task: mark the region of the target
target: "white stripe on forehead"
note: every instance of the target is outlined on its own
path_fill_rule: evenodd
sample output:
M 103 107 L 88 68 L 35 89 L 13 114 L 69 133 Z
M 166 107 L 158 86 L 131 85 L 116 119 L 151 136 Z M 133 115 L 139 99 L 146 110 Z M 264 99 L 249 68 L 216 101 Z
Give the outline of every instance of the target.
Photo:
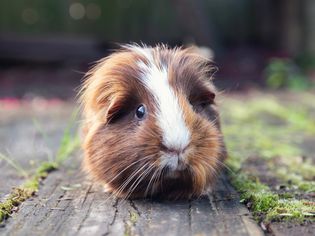
M 154 62 L 152 52 L 152 48 L 132 47 L 132 50 L 144 56 L 148 60 L 148 64 L 146 64 L 141 61 L 138 62 L 138 66 L 141 68 L 142 72 L 141 80 L 153 95 L 157 104 L 157 122 L 163 133 L 163 143 L 166 147 L 174 149 L 178 149 L 182 150 L 189 144 L 190 140 L 190 134 L 189 130 L 186 125 L 184 120 L 182 108 L 180 107 L 178 99 L 175 94 L 173 89 L 169 83 L 167 70 L 166 65 L 159 68 Z

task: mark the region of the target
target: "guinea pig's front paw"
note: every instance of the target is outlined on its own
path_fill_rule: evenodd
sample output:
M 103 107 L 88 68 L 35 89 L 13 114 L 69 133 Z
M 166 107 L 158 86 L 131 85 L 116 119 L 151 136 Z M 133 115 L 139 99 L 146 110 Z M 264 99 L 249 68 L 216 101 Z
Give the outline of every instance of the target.
M 106 193 L 110 193 L 114 190 L 107 184 L 104 184 L 103 187 L 103 191 Z

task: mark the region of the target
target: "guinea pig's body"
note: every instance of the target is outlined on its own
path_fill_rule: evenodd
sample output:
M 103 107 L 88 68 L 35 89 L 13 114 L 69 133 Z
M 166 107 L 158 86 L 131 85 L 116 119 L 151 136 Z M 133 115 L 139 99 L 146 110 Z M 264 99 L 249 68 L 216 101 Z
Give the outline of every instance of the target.
M 191 49 L 170 49 L 165 46 L 153 47 L 129 45 L 99 62 L 88 74 L 81 92 L 84 120 L 83 129 L 84 133 L 83 142 L 83 147 L 85 154 L 83 165 L 93 179 L 104 184 L 107 190 L 123 198 L 161 197 L 170 199 L 198 197 L 210 188 L 219 170 L 226 155 L 222 136 L 219 125 L 219 118 L 214 100 L 216 92 L 210 77 L 211 68 L 209 62 Z

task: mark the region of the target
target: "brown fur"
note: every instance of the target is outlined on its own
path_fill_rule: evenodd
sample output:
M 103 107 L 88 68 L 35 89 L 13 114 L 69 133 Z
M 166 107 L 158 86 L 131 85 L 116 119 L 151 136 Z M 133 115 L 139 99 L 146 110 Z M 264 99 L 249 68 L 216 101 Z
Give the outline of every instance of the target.
M 137 61 L 148 62 L 145 57 L 128 48 L 115 53 L 99 62 L 96 67 L 89 72 L 81 92 L 81 101 L 83 108 L 84 122 L 83 126 L 84 136 L 82 145 L 85 155 L 83 164 L 84 168 L 94 180 L 106 184 L 110 191 L 120 197 L 137 197 L 158 196 L 171 199 L 184 198 L 199 196 L 207 190 L 214 181 L 225 157 L 225 149 L 219 123 L 219 117 L 214 100 L 216 91 L 210 79 L 209 73 L 212 69 L 207 60 L 195 53 L 193 49 L 169 49 L 163 45 L 151 49 L 157 66 L 167 65 L 169 81 L 174 90 L 184 114 L 186 124 L 191 133 L 191 143 L 187 151 L 186 170 L 171 172 L 166 168 L 159 170 L 160 157 L 163 152 L 162 133 L 156 122 L 154 115 L 157 109 L 152 96 L 145 86 L 139 81 L 140 71 L 137 65 Z M 134 112 L 139 104 L 146 104 L 148 114 L 146 118 L 140 121 L 135 119 Z

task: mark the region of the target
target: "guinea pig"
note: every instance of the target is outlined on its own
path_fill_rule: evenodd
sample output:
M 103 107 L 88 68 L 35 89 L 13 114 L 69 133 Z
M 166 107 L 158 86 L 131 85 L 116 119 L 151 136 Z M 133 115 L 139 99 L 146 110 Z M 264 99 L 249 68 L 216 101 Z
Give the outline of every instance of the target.
M 212 82 L 214 68 L 209 60 L 200 55 L 194 48 L 176 48 L 172 49 L 165 45 L 151 47 L 144 45 L 127 45 L 98 62 L 95 67 L 88 72 L 80 93 L 83 117 L 83 136 L 82 145 L 84 152 L 83 166 L 93 180 L 103 184 L 108 191 L 121 198 L 138 198 L 155 197 L 167 199 L 187 199 L 197 197 L 207 192 L 213 184 L 219 172 L 222 168 L 226 153 L 219 121 L 219 116 L 215 100 L 217 92 Z

